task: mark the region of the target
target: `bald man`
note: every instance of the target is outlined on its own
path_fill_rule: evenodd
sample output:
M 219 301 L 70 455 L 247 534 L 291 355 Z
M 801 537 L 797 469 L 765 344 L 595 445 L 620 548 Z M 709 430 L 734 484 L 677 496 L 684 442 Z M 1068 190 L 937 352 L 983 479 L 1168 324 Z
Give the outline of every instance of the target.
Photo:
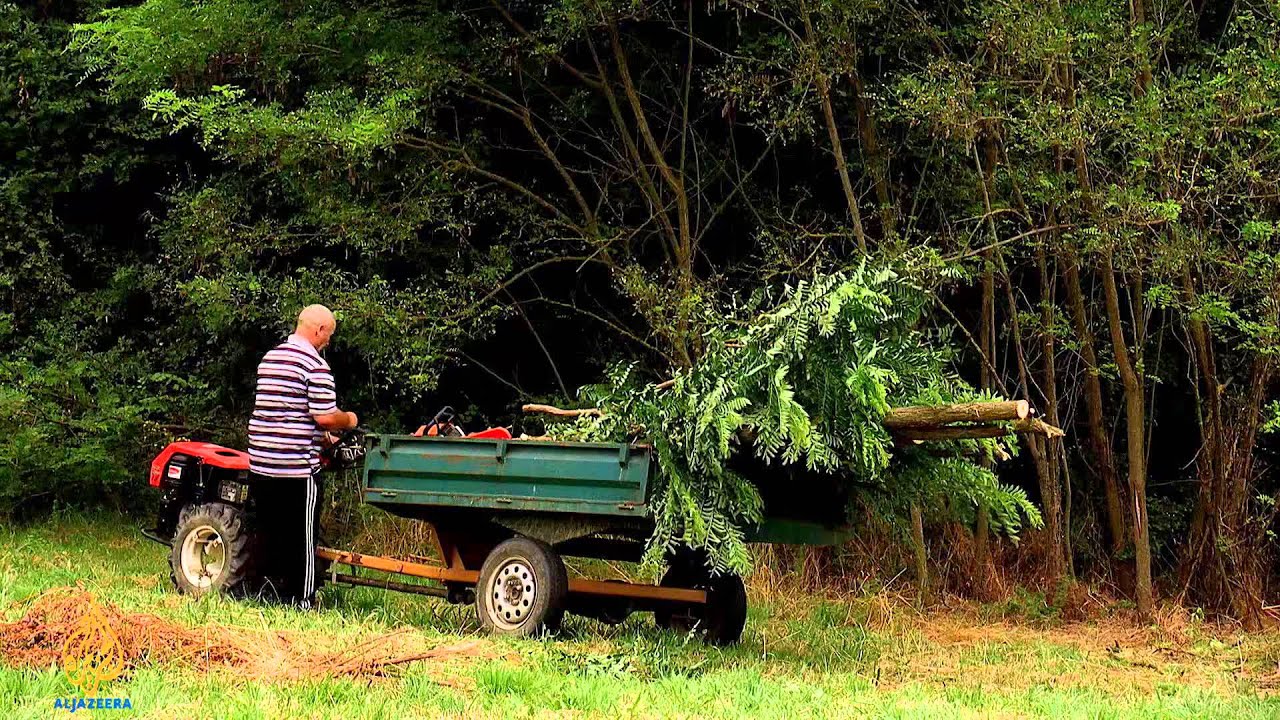
M 266 354 L 258 367 L 254 413 L 249 424 L 250 480 L 253 487 L 264 543 L 265 575 L 279 584 L 277 591 L 308 609 L 314 603 L 316 527 L 320 508 L 319 456 L 324 433 L 357 427 L 357 414 L 338 409 L 334 380 L 327 362 L 320 354 L 337 328 L 333 313 L 322 305 L 310 305 L 300 312 L 294 333 Z

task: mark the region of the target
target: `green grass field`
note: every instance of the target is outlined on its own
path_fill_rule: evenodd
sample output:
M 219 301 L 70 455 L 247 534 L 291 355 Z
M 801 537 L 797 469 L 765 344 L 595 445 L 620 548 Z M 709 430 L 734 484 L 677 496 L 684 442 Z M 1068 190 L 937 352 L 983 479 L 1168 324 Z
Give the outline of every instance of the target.
M 755 591 L 746 640 L 736 649 L 709 649 L 690 639 L 657 631 L 643 614 L 616 628 L 572 617 L 559 638 L 512 642 L 480 636 L 470 608 L 367 588 L 325 588 L 323 610 L 307 613 L 256 603 L 179 597 L 169 586 L 165 548 L 142 539 L 120 518 L 90 519 L 73 518 L 31 527 L 0 529 L 0 622 L 20 618 L 29 599 L 48 589 L 79 585 L 126 612 L 144 612 L 208 632 L 276 630 L 332 647 L 349 645 L 406 627 L 421 641 L 454 643 L 476 635 L 478 652 L 399 665 L 388 677 L 355 676 L 265 680 L 248 673 L 225 670 L 200 671 L 185 663 L 143 664 L 100 694 L 131 699 L 133 711 L 77 711 L 103 717 L 195 718 L 648 717 L 851 718 L 1280 718 L 1280 699 L 1265 689 L 1280 669 L 1280 636 L 1235 636 L 1191 623 L 1172 638 L 1166 630 L 1114 624 L 1021 624 L 1007 621 L 1008 608 L 951 609 L 921 617 L 882 598 L 827 599 L 777 592 L 767 599 Z M 15 668 L 0 664 L 0 718 L 39 718 L 68 715 L 54 709 L 55 699 L 77 694 L 58 668 Z

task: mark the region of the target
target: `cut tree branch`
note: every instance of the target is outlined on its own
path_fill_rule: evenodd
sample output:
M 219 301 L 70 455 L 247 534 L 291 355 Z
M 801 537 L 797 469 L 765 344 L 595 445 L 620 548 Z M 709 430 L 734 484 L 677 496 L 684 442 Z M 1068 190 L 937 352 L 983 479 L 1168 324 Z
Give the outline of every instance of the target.
M 569 409 L 558 408 L 553 406 L 540 404 L 526 404 L 521 407 L 523 412 L 529 414 L 542 414 L 560 417 L 574 418 L 586 416 L 589 417 L 602 417 L 603 413 L 597 408 Z
M 884 419 L 884 425 L 891 429 L 920 428 L 932 428 L 958 422 L 990 422 L 1024 420 L 1030 416 L 1031 410 L 1028 402 L 1024 400 L 1014 401 L 978 402 L 933 406 L 915 406 L 890 409 Z

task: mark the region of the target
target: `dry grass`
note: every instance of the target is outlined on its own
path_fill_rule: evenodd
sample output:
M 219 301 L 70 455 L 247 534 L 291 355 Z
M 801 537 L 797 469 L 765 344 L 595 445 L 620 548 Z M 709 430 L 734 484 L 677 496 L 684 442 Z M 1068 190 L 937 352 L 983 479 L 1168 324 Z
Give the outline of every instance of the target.
M 375 636 L 353 644 L 348 640 L 310 637 L 291 632 L 220 625 L 189 627 L 149 614 L 127 613 L 109 603 L 102 603 L 80 588 L 58 588 L 44 593 L 26 603 L 24 614 L 14 622 L 0 624 L 0 656 L 8 666 L 38 668 L 62 665 L 62 652 L 70 637 L 81 630 L 84 619 L 96 610 L 105 622 L 107 635 L 118 651 L 126 673 L 150 663 L 176 663 L 202 670 L 232 668 L 238 677 L 253 680 L 295 680 L 334 677 L 377 677 L 387 675 L 395 667 L 418 661 L 444 661 L 438 681 L 452 686 L 468 662 L 496 657 L 488 640 L 470 639 L 449 643 L 432 643 L 419 632 L 403 629 Z

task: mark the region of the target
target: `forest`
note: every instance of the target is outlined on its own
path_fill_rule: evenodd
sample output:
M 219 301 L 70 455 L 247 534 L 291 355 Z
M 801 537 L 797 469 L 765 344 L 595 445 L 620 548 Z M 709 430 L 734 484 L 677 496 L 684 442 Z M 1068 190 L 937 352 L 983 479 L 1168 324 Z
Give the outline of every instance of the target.
M 283 0 L 41 0 L 0 3 L 0 515 L 23 522 L 74 509 L 145 510 L 145 465 L 168 440 L 187 436 L 243 446 L 257 360 L 284 335 L 299 307 L 321 301 L 337 311 L 340 326 L 328 354 L 342 400 L 378 429 L 412 428 L 450 404 L 471 424 L 543 430 L 519 405 L 626 403 L 624 383 L 654 384 L 716 366 L 726 377 L 742 370 L 732 351 L 745 320 L 828 278 L 846 278 L 850 298 L 882 291 L 899 312 L 890 319 L 867 300 L 862 341 L 817 343 L 791 356 L 792 368 L 858 362 L 857 383 L 792 372 L 798 395 L 825 403 L 830 386 L 866 404 L 809 411 L 823 436 L 787 422 L 787 383 L 764 387 L 783 437 L 805 439 L 810 463 L 871 473 L 879 461 L 857 451 L 885 395 L 905 403 L 981 396 L 1025 399 L 1066 436 L 1021 435 L 991 475 L 992 453 L 965 465 L 934 461 L 884 479 L 852 515 L 860 547 L 757 562 L 800 566 L 835 584 L 869 564 L 887 581 L 921 552 L 943 589 L 980 600 L 1013 583 L 1060 595 L 1077 583 L 1105 588 L 1147 617 L 1162 600 L 1262 627 L 1280 602 L 1277 510 L 1280 410 L 1280 5 L 1276 0 L 731 0 L 680 3 L 667 0 Z M 721 419 L 740 411 L 720 396 L 705 407 Z M 655 405 L 654 423 L 675 416 Z

